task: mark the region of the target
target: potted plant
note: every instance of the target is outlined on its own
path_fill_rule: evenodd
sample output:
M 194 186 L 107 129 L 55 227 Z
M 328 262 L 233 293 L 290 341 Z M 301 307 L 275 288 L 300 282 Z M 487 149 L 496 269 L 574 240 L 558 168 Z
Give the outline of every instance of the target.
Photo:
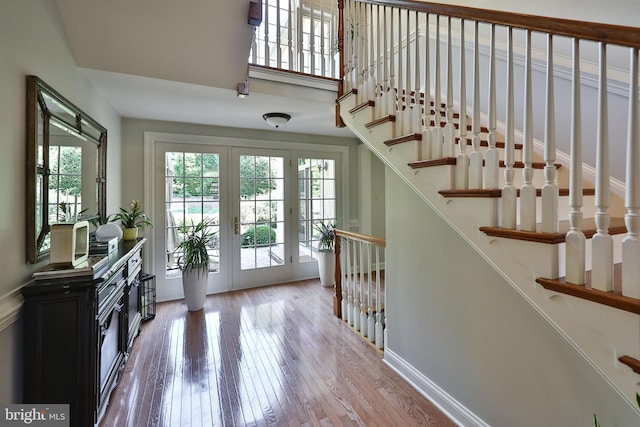
M 148 226 L 152 226 L 152 223 L 144 212 L 142 205 L 139 201 L 133 200 L 130 204 L 128 210 L 121 207 L 119 212 L 114 215 L 108 220 L 113 221 L 120 220 L 123 229 L 123 240 L 135 240 L 138 235 L 138 229 Z
M 317 231 L 319 239 L 318 244 L 318 263 L 320 280 L 323 286 L 333 286 L 334 282 L 335 261 L 334 252 L 335 232 L 334 234 L 335 223 L 331 221 L 326 222 L 322 220 L 320 220 L 314 224 L 314 229 Z
M 205 301 L 207 289 L 209 266 L 209 256 L 208 249 L 212 244 L 216 233 L 211 227 L 214 223 L 213 219 L 203 219 L 202 221 L 187 231 L 184 238 L 176 248 L 175 252 L 178 252 L 178 259 L 177 263 L 182 273 L 182 280 L 184 293 L 188 311 L 197 311 L 203 309 Z

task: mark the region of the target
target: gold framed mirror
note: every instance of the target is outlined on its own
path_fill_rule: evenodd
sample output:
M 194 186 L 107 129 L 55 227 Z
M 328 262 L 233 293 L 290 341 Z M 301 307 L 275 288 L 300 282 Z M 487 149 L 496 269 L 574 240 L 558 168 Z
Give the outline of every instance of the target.
M 36 76 L 27 76 L 26 142 L 27 146 L 26 178 L 26 246 L 28 263 L 35 263 L 49 257 L 51 225 L 58 222 L 71 222 L 81 220 L 104 220 L 106 213 L 106 152 L 107 130 L 77 107 Z

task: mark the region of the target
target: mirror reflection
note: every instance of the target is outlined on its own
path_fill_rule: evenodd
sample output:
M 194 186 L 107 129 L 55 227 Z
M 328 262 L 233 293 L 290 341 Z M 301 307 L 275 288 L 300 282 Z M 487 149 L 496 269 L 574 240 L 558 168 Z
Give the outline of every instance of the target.
M 27 189 L 27 259 L 31 264 L 48 257 L 50 248 L 50 228 L 52 224 L 60 222 L 71 222 L 79 220 L 93 220 L 104 218 L 105 212 L 106 181 L 105 177 L 106 153 L 106 130 L 99 124 L 35 76 L 28 76 L 27 81 L 27 142 L 28 146 L 27 165 L 28 170 Z

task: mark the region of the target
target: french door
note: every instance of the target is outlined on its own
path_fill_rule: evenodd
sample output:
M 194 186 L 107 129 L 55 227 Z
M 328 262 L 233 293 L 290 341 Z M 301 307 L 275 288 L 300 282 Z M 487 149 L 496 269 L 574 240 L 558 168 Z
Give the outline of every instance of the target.
M 196 224 L 206 219 L 211 221 L 215 237 L 209 249 L 210 256 L 208 294 L 317 276 L 317 233 L 313 229 L 318 220 L 335 221 L 339 210 L 340 191 L 338 185 L 339 153 L 316 153 L 277 149 L 265 149 L 198 144 L 182 144 L 158 142 L 154 146 L 155 183 L 155 225 L 153 234 L 158 297 L 159 301 L 182 298 L 179 244 L 185 234 Z

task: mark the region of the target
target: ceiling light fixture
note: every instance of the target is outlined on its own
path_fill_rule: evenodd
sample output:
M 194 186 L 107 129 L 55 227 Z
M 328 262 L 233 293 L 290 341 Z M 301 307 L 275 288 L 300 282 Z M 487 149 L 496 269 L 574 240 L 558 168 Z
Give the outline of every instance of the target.
M 291 117 L 290 114 L 273 112 L 274 113 L 267 113 L 263 115 L 263 119 L 271 126 L 277 129 L 281 126 L 285 124 L 289 121 Z

